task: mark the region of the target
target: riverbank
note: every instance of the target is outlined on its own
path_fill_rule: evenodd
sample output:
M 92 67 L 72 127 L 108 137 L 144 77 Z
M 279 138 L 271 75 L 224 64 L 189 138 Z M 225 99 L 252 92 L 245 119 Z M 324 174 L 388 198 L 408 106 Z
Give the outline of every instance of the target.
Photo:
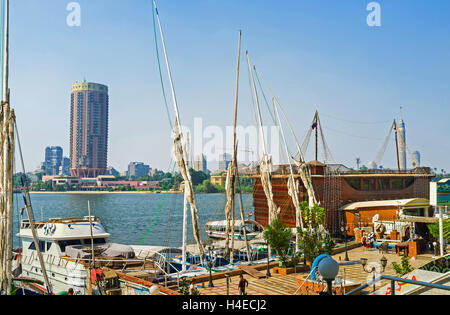
M 40 192 L 34 191 L 30 191 L 30 194 L 43 194 L 41 195 L 50 194 L 77 194 L 75 195 L 84 194 L 93 194 L 91 195 L 98 194 L 181 194 L 184 192 L 180 191 L 171 192 L 163 191 L 159 192 L 149 191 L 96 191 L 44 191 L 46 192 L 38 191 Z

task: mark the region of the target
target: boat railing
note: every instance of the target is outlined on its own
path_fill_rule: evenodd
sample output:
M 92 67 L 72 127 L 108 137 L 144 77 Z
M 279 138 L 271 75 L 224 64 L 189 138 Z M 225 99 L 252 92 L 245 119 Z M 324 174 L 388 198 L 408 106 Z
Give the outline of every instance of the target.
M 177 268 L 170 263 L 166 258 L 165 256 L 158 252 L 155 252 L 155 265 L 161 270 L 164 275 L 165 285 L 167 288 L 167 278 L 171 276 L 168 271 L 164 270 L 164 267 L 167 266 L 168 270 L 171 266 L 175 271 L 176 269 L 178 287 L 180 283 L 180 273 Z

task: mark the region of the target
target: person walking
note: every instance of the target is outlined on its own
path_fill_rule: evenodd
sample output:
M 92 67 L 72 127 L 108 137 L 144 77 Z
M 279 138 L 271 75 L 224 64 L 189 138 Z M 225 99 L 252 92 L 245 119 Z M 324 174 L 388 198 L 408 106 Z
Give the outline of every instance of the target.
M 240 296 L 241 295 L 246 295 L 246 286 L 247 288 L 249 284 L 247 280 L 245 279 L 244 279 L 243 275 L 240 275 L 240 280 L 238 286 Z
M 195 277 L 194 277 L 191 282 L 189 289 L 189 295 L 194 295 L 195 289 L 195 284 L 196 280 Z

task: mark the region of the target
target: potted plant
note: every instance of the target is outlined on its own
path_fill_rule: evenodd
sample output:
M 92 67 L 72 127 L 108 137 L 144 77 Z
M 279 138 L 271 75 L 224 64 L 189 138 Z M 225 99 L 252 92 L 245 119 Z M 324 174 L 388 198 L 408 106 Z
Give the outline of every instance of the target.
M 307 202 L 302 202 L 300 205 L 302 214 L 306 227 L 305 229 L 297 228 L 297 231 L 299 235 L 298 243 L 299 251 L 304 255 L 307 265 L 311 266 L 314 259 L 322 254 L 332 254 L 335 243 L 327 232 L 323 228 L 325 213 L 324 209 L 315 204 L 311 210 Z
M 267 225 L 263 232 L 263 236 L 266 240 L 273 251 L 275 251 L 278 256 L 280 263 L 280 267 L 276 269 L 284 269 L 288 267 L 289 257 L 289 252 L 291 240 L 293 238 L 293 234 L 291 230 L 285 226 L 281 220 L 277 218 L 278 219 L 273 220 L 271 224 Z M 277 272 L 275 268 L 273 272 Z

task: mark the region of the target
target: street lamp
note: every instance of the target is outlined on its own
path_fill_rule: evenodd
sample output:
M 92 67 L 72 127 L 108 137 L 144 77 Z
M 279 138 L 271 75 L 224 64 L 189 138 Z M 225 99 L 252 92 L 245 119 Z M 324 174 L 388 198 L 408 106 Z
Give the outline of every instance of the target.
M 214 287 L 212 279 L 212 258 L 211 254 L 212 248 L 209 244 L 207 248 L 209 252 L 209 260 L 208 264 L 209 268 L 209 286 L 210 288 Z
M 345 240 L 345 258 L 344 260 L 348 262 L 349 260 L 348 254 L 347 241 L 347 234 L 348 228 L 346 225 L 344 228 L 344 225 L 341 229 L 342 233 L 344 234 Z
M 266 242 L 267 248 L 267 270 L 266 275 L 267 277 L 271 277 L 269 262 L 270 257 L 269 256 L 269 246 L 268 241 Z
M 319 262 L 318 268 L 320 273 L 323 278 L 327 283 L 327 291 L 328 295 L 332 295 L 332 284 L 339 272 L 339 266 L 337 262 L 332 258 L 331 257 L 327 257 L 323 259 Z
M 370 270 L 370 271 L 366 268 L 368 260 L 367 258 L 361 258 L 360 260 L 364 271 L 369 274 L 372 273 L 373 275 L 373 292 L 375 292 L 376 288 L 375 278 L 376 272 L 376 266 L 372 266 L 372 267 Z M 382 256 L 382 258 L 380 260 L 382 268 L 382 272 L 384 272 L 387 265 L 387 260 L 385 256 Z

